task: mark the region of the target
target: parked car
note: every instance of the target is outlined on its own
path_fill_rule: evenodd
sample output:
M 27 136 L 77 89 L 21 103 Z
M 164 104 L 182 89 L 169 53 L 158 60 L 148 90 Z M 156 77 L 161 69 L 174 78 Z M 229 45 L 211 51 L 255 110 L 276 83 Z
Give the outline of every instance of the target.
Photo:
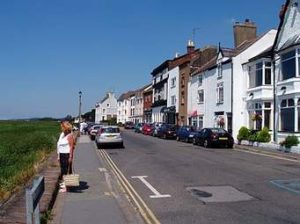
M 94 125 L 89 129 L 89 133 L 88 133 L 91 139 L 91 140 L 95 140 L 95 137 L 98 131 L 101 127 L 101 125 Z
M 134 123 L 130 121 L 126 121 L 128 122 L 125 122 L 124 127 L 126 129 L 134 129 Z
M 142 133 L 145 135 L 151 135 L 153 131 L 153 127 L 152 124 L 147 124 L 147 123 L 143 125 L 142 129 Z
M 170 138 L 175 139 L 176 137 L 176 126 L 174 125 L 167 124 L 163 124 L 158 128 L 157 132 L 157 136 L 165 139 Z
M 232 148 L 234 143 L 234 140 L 232 136 L 225 130 L 221 128 L 204 128 L 196 134 L 193 140 L 193 144 L 199 145 L 203 146 L 207 148 L 208 147 L 218 146 Z
M 105 146 L 110 145 L 117 145 L 121 147 L 122 149 L 124 146 L 122 136 L 120 130 L 118 126 L 102 126 L 98 131 L 96 136 L 95 141 L 96 144 L 98 149 L 105 145 Z
M 197 134 L 196 129 L 192 126 L 182 126 L 178 128 L 177 132 L 177 136 L 176 140 L 179 141 L 192 142 L 195 134 Z
M 152 136 L 157 137 L 158 135 L 157 136 L 158 131 L 162 124 L 165 124 L 160 122 L 157 122 L 153 123 L 153 125 Z
M 134 128 L 135 132 L 138 133 L 142 133 L 142 128 L 144 123 L 137 123 Z

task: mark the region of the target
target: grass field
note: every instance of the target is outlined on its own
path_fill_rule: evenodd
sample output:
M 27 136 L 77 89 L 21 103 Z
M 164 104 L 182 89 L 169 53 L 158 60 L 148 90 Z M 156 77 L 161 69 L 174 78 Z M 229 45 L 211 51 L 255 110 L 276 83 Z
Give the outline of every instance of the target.
M 13 191 L 19 186 L 23 184 L 31 178 L 35 174 L 37 165 L 41 161 L 46 158 L 49 153 L 56 149 L 56 143 L 60 130 L 59 122 L 33 121 L 0 121 L 0 202 L 4 199 L 8 198 Z

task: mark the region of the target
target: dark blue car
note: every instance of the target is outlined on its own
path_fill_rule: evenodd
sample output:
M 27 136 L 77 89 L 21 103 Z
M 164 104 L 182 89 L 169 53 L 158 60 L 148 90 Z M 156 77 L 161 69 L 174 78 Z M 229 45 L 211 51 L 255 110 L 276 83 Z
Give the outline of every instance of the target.
M 192 142 L 195 134 L 197 133 L 195 128 L 192 126 L 181 126 L 177 131 L 177 141 L 179 141 Z

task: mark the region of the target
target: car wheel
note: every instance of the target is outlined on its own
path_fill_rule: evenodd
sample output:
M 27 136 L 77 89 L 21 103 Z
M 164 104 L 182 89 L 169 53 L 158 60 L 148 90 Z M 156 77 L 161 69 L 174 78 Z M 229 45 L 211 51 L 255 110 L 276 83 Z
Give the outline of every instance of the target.
M 232 149 L 233 147 L 232 143 L 231 145 L 227 145 L 228 148 Z
M 194 137 L 192 141 L 193 145 L 197 145 L 196 139 Z
M 208 140 L 206 139 L 205 138 L 203 145 L 205 148 L 209 148 L 210 146 L 210 144 Z
M 121 143 L 120 146 L 120 148 L 124 149 L 125 148 L 123 143 Z

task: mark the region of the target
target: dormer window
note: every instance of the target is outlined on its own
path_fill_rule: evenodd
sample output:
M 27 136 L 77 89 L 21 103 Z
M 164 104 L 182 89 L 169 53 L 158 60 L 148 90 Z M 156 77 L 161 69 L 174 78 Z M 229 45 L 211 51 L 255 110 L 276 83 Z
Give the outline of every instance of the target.
M 222 68 L 222 64 L 220 61 L 217 66 L 217 74 L 218 72 L 217 78 L 220 79 L 222 78 L 222 72 L 223 74 Z

